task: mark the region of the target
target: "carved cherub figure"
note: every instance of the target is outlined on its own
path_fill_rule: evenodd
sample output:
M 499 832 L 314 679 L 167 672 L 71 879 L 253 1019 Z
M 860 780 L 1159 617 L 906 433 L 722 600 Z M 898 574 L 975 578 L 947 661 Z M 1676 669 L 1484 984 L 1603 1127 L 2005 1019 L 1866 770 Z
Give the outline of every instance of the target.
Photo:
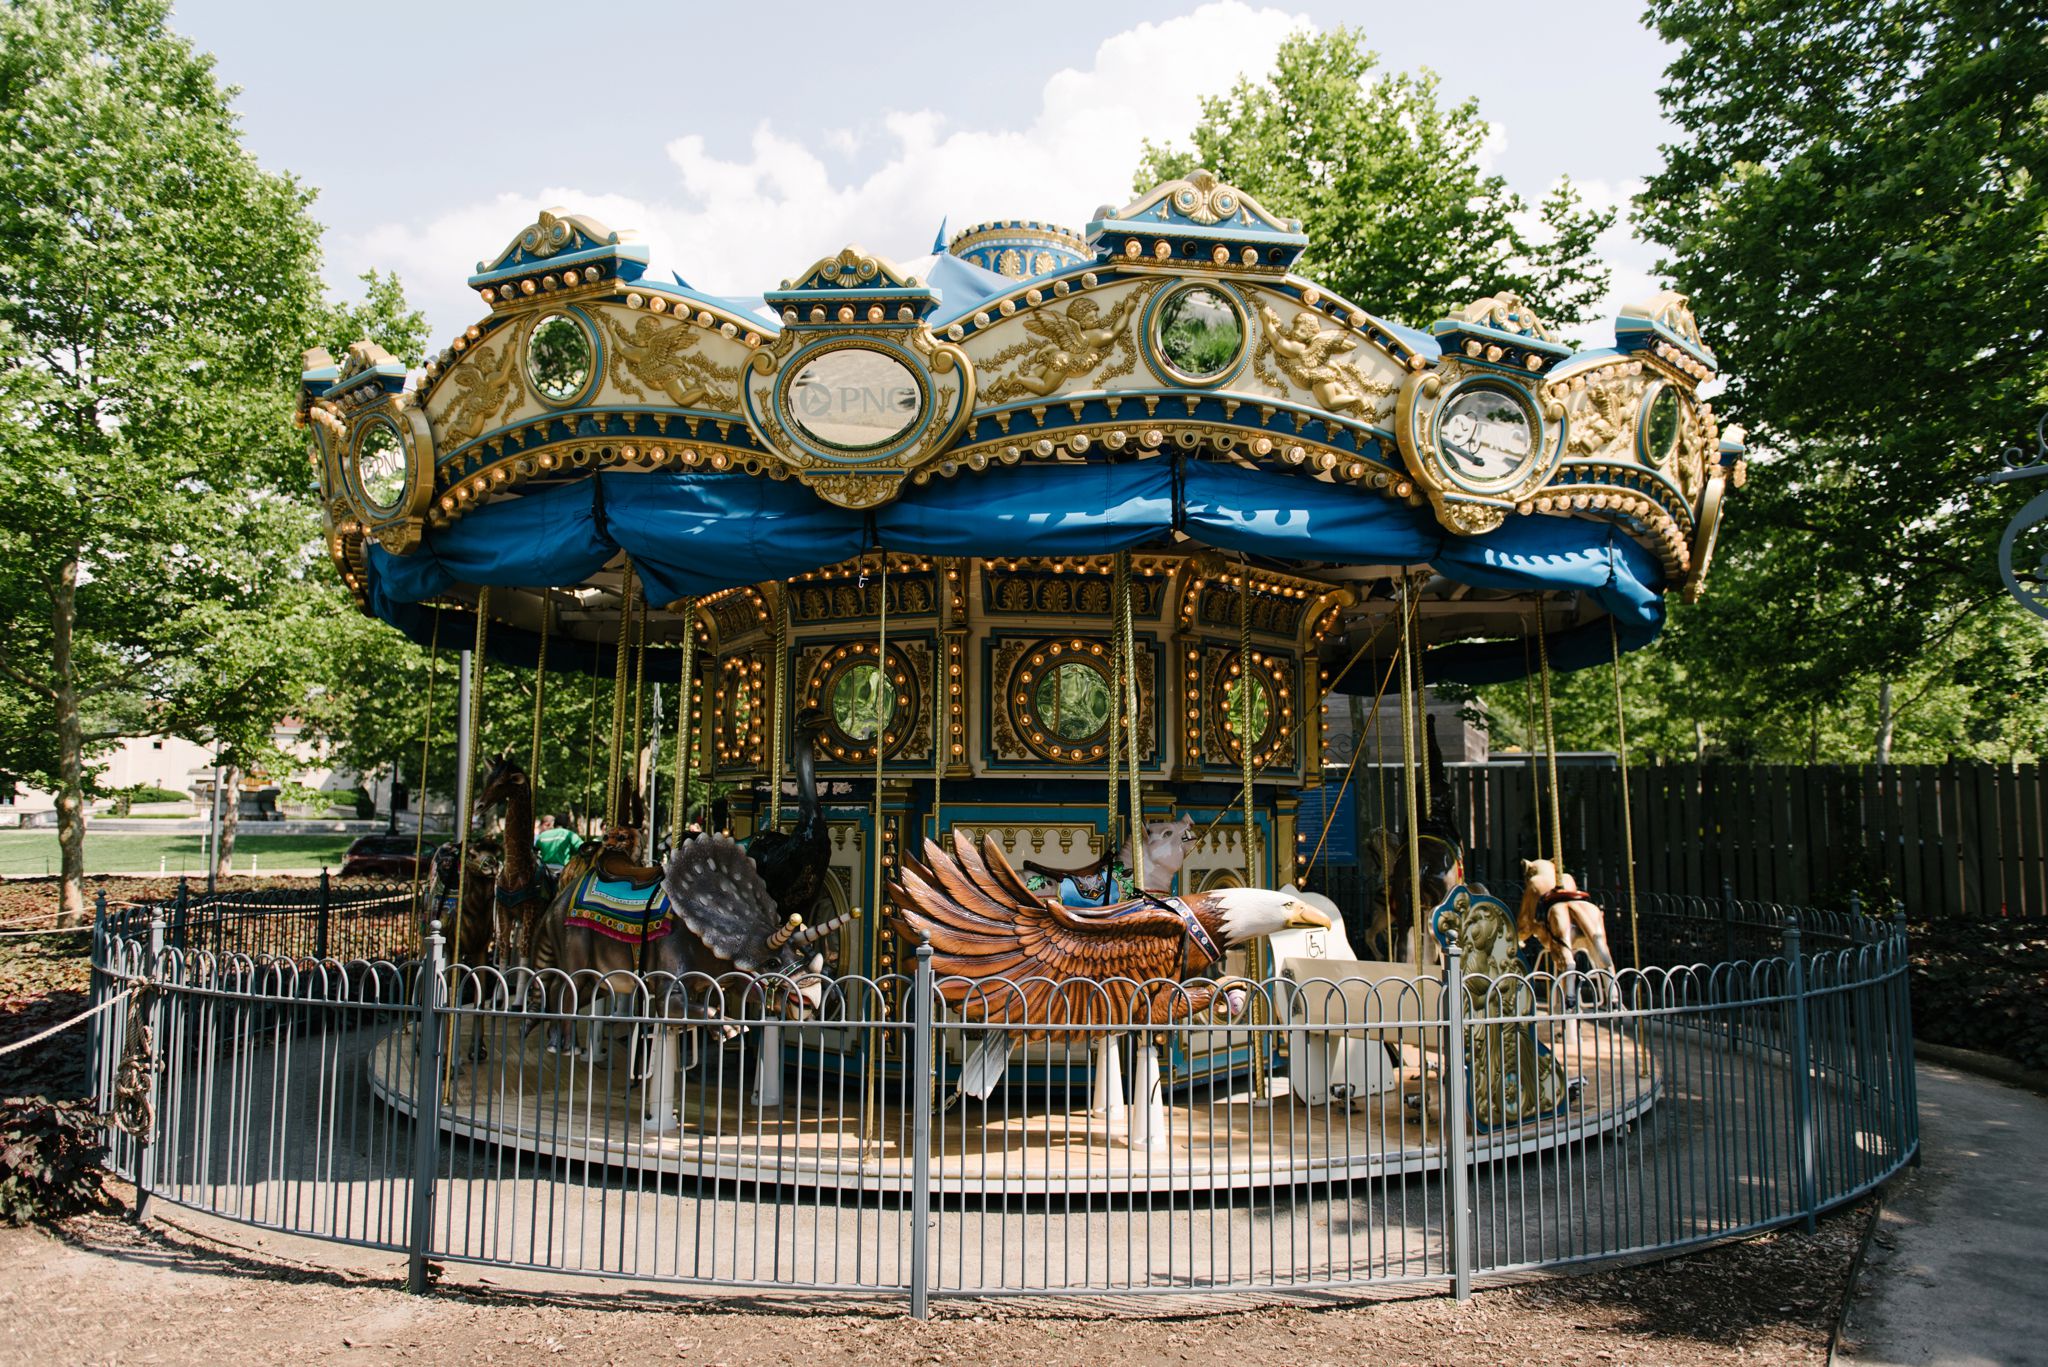
M 629 334 L 618 322 L 607 318 L 614 340 L 614 381 L 624 389 L 639 392 L 638 387 L 616 372 L 622 368 L 631 378 L 660 391 L 674 405 L 681 407 L 700 405 L 713 395 L 713 383 L 732 379 L 732 373 L 691 352 L 698 338 L 691 328 L 678 324 L 664 325 L 654 316 L 642 315 Z
M 1280 370 L 1291 380 L 1312 392 L 1320 405 L 1333 412 L 1373 413 L 1377 408 L 1375 397 L 1393 391 L 1391 386 L 1376 385 L 1366 379 L 1357 366 L 1337 359 L 1355 348 L 1359 339 L 1344 328 L 1323 329 L 1318 315 L 1313 310 L 1301 309 L 1285 326 L 1270 306 L 1261 302 L 1259 310 L 1264 327 L 1264 341 Z
M 1023 344 L 1023 356 L 1012 373 L 993 382 L 987 390 L 987 398 L 998 403 L 1027 395 L 1045 397 L 1070 380 L 1085 376 L 1102 364 L 1117 348 L 1130 345 L 1126 326 L 1140 299 L 1139 291 L 1125 295 L 1105 318 L 1096 299 L 1085 296 L 1076 299 L 1063 310 L 1044 309 L 1026 318 L 1022 326 L 1038 340 Z
M 506 401 L 507 392 L 519 388 L 518 367 L 510 363 L 514 350 L 508 345 L 493 354 L 482 349 L 471 351 L 468 364 L 456 367 L 449 376 L 459 392 L 441 417 L 439 441 L 451 447 L 479 436 Z M 511 402 L 517 404 L 519 396 L 515 395 Z

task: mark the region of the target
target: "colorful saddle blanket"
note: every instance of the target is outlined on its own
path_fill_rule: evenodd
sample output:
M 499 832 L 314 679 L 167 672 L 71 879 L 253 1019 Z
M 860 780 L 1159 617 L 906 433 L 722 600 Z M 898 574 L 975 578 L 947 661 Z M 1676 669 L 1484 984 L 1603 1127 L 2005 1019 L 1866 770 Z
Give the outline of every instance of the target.
M 587 929 L 612 939 L 637 944 L 643 939 L 652 942 L 668 934 L 673 926 L 667 894 L 658 882 L 638 885 L 626 881 L 606 879 L 595 868 L 585 873 L 576 884 L 564 920 L 565 926 Z
M 1106 872 L 1072 873 L 1060 878 L 1056 885 L 1052 878 L 1035 870 L 1026 873 L 1025 882 L 1028 890 L 1040 896 L 1057 895 L 1063 905 L 1074 907 L 1095 907 L 1133 899 L 1137 894 L 1133 878 L 1128 870 L 1119 865 L 1114 871 L 1114 882 Z

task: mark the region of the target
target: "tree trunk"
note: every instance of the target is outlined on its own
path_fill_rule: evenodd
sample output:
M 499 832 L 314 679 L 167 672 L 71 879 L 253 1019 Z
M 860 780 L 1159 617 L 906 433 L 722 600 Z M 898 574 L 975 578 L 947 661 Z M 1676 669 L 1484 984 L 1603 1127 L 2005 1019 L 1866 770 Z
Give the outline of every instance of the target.
M 1891 764 L 1896 718 L 1895 714 L 1892 682 L 1888 680 L 1881 683 L 1878 702 L 1879 715 L 1875 757 L 1875 763 L 1881 766 Z
M 219 769 L 221 777 L 217 801 L 221 804 L 215 854 L 215 879 L 225 878 L 229 874 L 239 818 L 239 791 L 241 771 L 238 765 L 228 764 Z
M 51 586 L 55 703 L 59 773 L 56 803 L 60 857 L 59 925 L 81 925 L 86 918 L 83 892 L 85 817 L 84 740 L 73 651 L 79 561 L 74 554 L 63 561 Z

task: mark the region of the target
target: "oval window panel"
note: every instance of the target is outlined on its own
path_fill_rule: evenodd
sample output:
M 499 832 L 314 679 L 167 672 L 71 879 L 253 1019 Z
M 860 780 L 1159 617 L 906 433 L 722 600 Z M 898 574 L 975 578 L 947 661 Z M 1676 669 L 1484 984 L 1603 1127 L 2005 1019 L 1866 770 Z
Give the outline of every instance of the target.
M 364 429 L 357 446 L 357 472 L 365 498 L 376 509 L 387 510 L 397 506 L 406 488 L 406 459 L 398 433 L 390 423 L 379 420 Z
M 1644 453 L 1651 462 L 1660 466 L 1667 464 L 1678 446 L 1681 428 L 1681 401 L 1678 392 L 1667 385 L 1659 386 L 1648 403 L 1644 423 Z
M 888 445 L 917 423 L 923 405 L 916 376 L 894 357 L 863 347 L 847 347 L 816 357 L 795 373 L 786 395 L 790 416 L 803 433 L 819 443 L 848 450 L 869 450 Z
M 535 326 L 528 342 L 528 371 L 534 386 L 546 400 L 557 403 L 569 402 L 582 393 L 590 379 L 593 361 L 593 349 L 588 335 L 581 324 L 567 315 L 555 314 L 544 319 Z
M 1438 445 L 1449 473 L 1463 484 L 1485 486 L 1513 482 L 1537 455 L 1537 427 L 1525 402 L 1504 389 L 1481 385 L 1458 392 L 1445 406 L 1438 424 Z
M 1191 285 L 1177 290 L 1162 305 L 1158 314 L 1156 347 L 1168 367 L 1180 375 L 1196 381 L 1210 380 L 1233 367 L 1242 351 L 1245 328 L 1235 303 L 1221 292 L 1202 285 Z

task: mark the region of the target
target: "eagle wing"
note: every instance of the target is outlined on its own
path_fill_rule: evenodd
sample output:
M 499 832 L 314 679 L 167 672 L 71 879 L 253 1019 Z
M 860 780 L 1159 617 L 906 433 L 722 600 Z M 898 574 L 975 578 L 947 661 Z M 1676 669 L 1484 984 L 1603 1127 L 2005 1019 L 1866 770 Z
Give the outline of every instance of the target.
M 922 863 L 906 859 L 899 877 L 890 885 L 891 924 L 908 943 L 931 942 L 940 995 L 967 1018 L 1066 1027 L 1132 1022 L 1132 1001 L 1140 996 L 1139 983 L 1178 976 L 1187 932 L 1179 916 L 1169 908 L 1142 901 L 1102 909 L 1078 910 L 1030 893 L 991 837 L 979 851 L 968 837 L 956 830 L 952 854 L 927 839 Z

